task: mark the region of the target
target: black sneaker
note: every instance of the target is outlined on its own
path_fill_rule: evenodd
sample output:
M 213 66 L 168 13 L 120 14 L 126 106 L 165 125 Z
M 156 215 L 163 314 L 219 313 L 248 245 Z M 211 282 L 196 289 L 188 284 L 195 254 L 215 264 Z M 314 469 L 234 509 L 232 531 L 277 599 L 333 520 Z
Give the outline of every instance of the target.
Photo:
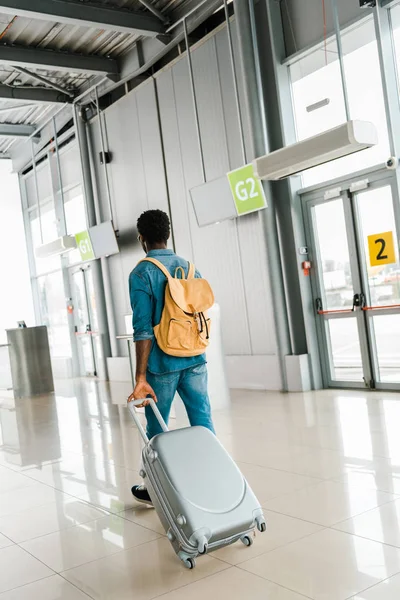
M 133 495 L 137 502 L 148 505 L 152 506 L 153 505 L 149 494 L 146 487 L 143 485 L 136 485 L 132 487 L 131 491 Z

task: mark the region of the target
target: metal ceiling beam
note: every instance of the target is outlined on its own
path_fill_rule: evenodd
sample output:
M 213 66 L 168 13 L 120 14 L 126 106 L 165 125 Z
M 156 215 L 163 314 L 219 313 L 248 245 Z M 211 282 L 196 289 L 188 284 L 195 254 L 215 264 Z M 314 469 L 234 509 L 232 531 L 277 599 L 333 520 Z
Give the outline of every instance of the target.
M 140 3 L 145 7 L 153 14 L 162 22 L 164 23 L 168 23 L 169 21 L 168 17 L 166 16 L 154 6 L 153 5 L 149 0 L 139 0 Z
M 388 9 L 399 4 L 400 2 L 400 0 L 381 0 L 381 4 L 383 8 L 387 8 Z
M 30 47 L 0 45 L 0 63 L 5 64 L 42 69 L 49 69 L 61 71 L 76 72 L 82 72 L 92 74 L 119 74 L 118 66 L 116 61 L 112 59 L 99 56 L 90 56 Z M 0 12 L 4 9 L 0 5 Z
M 10 137 L 27 138 L 36 132 L 36 127 L 32 125 L 0 123 L 0 137 Z M 34 137 L 40 137 L 40 133 L 36 134 L 38 135 L 34 135 Z
M 52 89 L 47 89 L 40 87 L 15 87 L 4 85 L 0 85 L 0 99 L 11 99 L 39 103 L 67 103 L 71 102 L 71 98 L 68 96 Z
M 192 0 L 185 5 L 185 11 L 183 15 L 176 14 L 177 20 L 166 30 L 171 33 L 168 39 L 164 40 L 158 39 L 153 39 L 143 40 L 141 47 L 141 57 L 136 46 L 129 52 L 123 55 L 119 61 L 122 81 L 138 76 L 150 68 L 184 39 L 184 35 L 182 19 L 186 18 L 187 29 L 189 33 L 195 29 L 218 9 L 223 6 L 223 0 Z
M 0 12 L 35 19 L 48 20 L 54 22 L 106 29 L 121 32 L 126 32 L 153 37 L 163 32 L 165 28 L 158 18 L 145 12 L 133 12 L 126 9 L 113 7 L 93 2 L 79 2 L 72 0 L 0 0 Z
M 10 106 L 1 106 L 0 109 L 0 113 L 7 112 L 11 112 L 15 110 L 25 110 L 26 108 L 37 107 L 37 105 L 33 103 L 23 103 L 25 104 L 21 104 Z
M 22 67 L 14 65 L 15 70 L 24 74 L 44 84 L 49 87 L 69 96 L 71 98 L 75 97 L 75 93 L 60 86 L 54 83 L 50 80 L 36 73 Z

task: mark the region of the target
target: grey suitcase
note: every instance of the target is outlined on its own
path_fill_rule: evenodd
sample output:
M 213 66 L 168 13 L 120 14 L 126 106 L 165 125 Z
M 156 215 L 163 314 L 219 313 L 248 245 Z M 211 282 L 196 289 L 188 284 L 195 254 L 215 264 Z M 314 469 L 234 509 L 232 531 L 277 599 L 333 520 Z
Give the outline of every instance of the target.
M 262 532 L 266 531 L 266 524 L 261 507 L 250 487 L 235 463 L 215 436 L 208 429 L 201 427 L 192 427 L 169 431 L 155 403 L 151 400 L 151 406 L 164 433 L 157 435 L 149 442 L 134 405 L 141 405 L 143 399 L 128 403 L 128 407 L 145 443 L 142 454 L 143 467 L 141 472 L 155 508 L 176 553 L 187 568 L 195 568 L 195 557 L 234 543 L 240 540 L 249 547 L 253 542 L 255 528 Z

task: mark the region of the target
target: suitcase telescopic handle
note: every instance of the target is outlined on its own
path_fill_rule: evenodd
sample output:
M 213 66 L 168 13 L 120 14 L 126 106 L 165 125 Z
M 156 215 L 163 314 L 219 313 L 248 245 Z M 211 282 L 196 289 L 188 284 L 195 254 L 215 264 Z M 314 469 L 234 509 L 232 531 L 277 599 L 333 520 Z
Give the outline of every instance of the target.
M 145 400 L 149 400 L 149 404 L 155 415 L 158 421 L 163 432 L 168 432 L 169 430 L 156 404 L 152 398 L 148 398 L 144 399 L 140 399 L 128 402 L 128 408 L 137 427 L 141 436 L 146 444 L 149 440 L 146 434 L 145 430 L 140 421 L 138 415 L 136 408 L 137 406 L 141 406 Z

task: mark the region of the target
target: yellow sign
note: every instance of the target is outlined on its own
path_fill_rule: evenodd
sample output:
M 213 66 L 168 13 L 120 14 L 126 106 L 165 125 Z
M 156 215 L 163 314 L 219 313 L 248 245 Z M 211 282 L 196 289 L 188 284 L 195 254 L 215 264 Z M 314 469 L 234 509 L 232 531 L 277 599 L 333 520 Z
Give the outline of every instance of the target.
M 389 264 L 396 263 L 396 257 L 393 232 L 389 231 L 384 233 L 376 234 L 368 236 L 368 244 L 369 248 L 370 264 L 372 267 Z

